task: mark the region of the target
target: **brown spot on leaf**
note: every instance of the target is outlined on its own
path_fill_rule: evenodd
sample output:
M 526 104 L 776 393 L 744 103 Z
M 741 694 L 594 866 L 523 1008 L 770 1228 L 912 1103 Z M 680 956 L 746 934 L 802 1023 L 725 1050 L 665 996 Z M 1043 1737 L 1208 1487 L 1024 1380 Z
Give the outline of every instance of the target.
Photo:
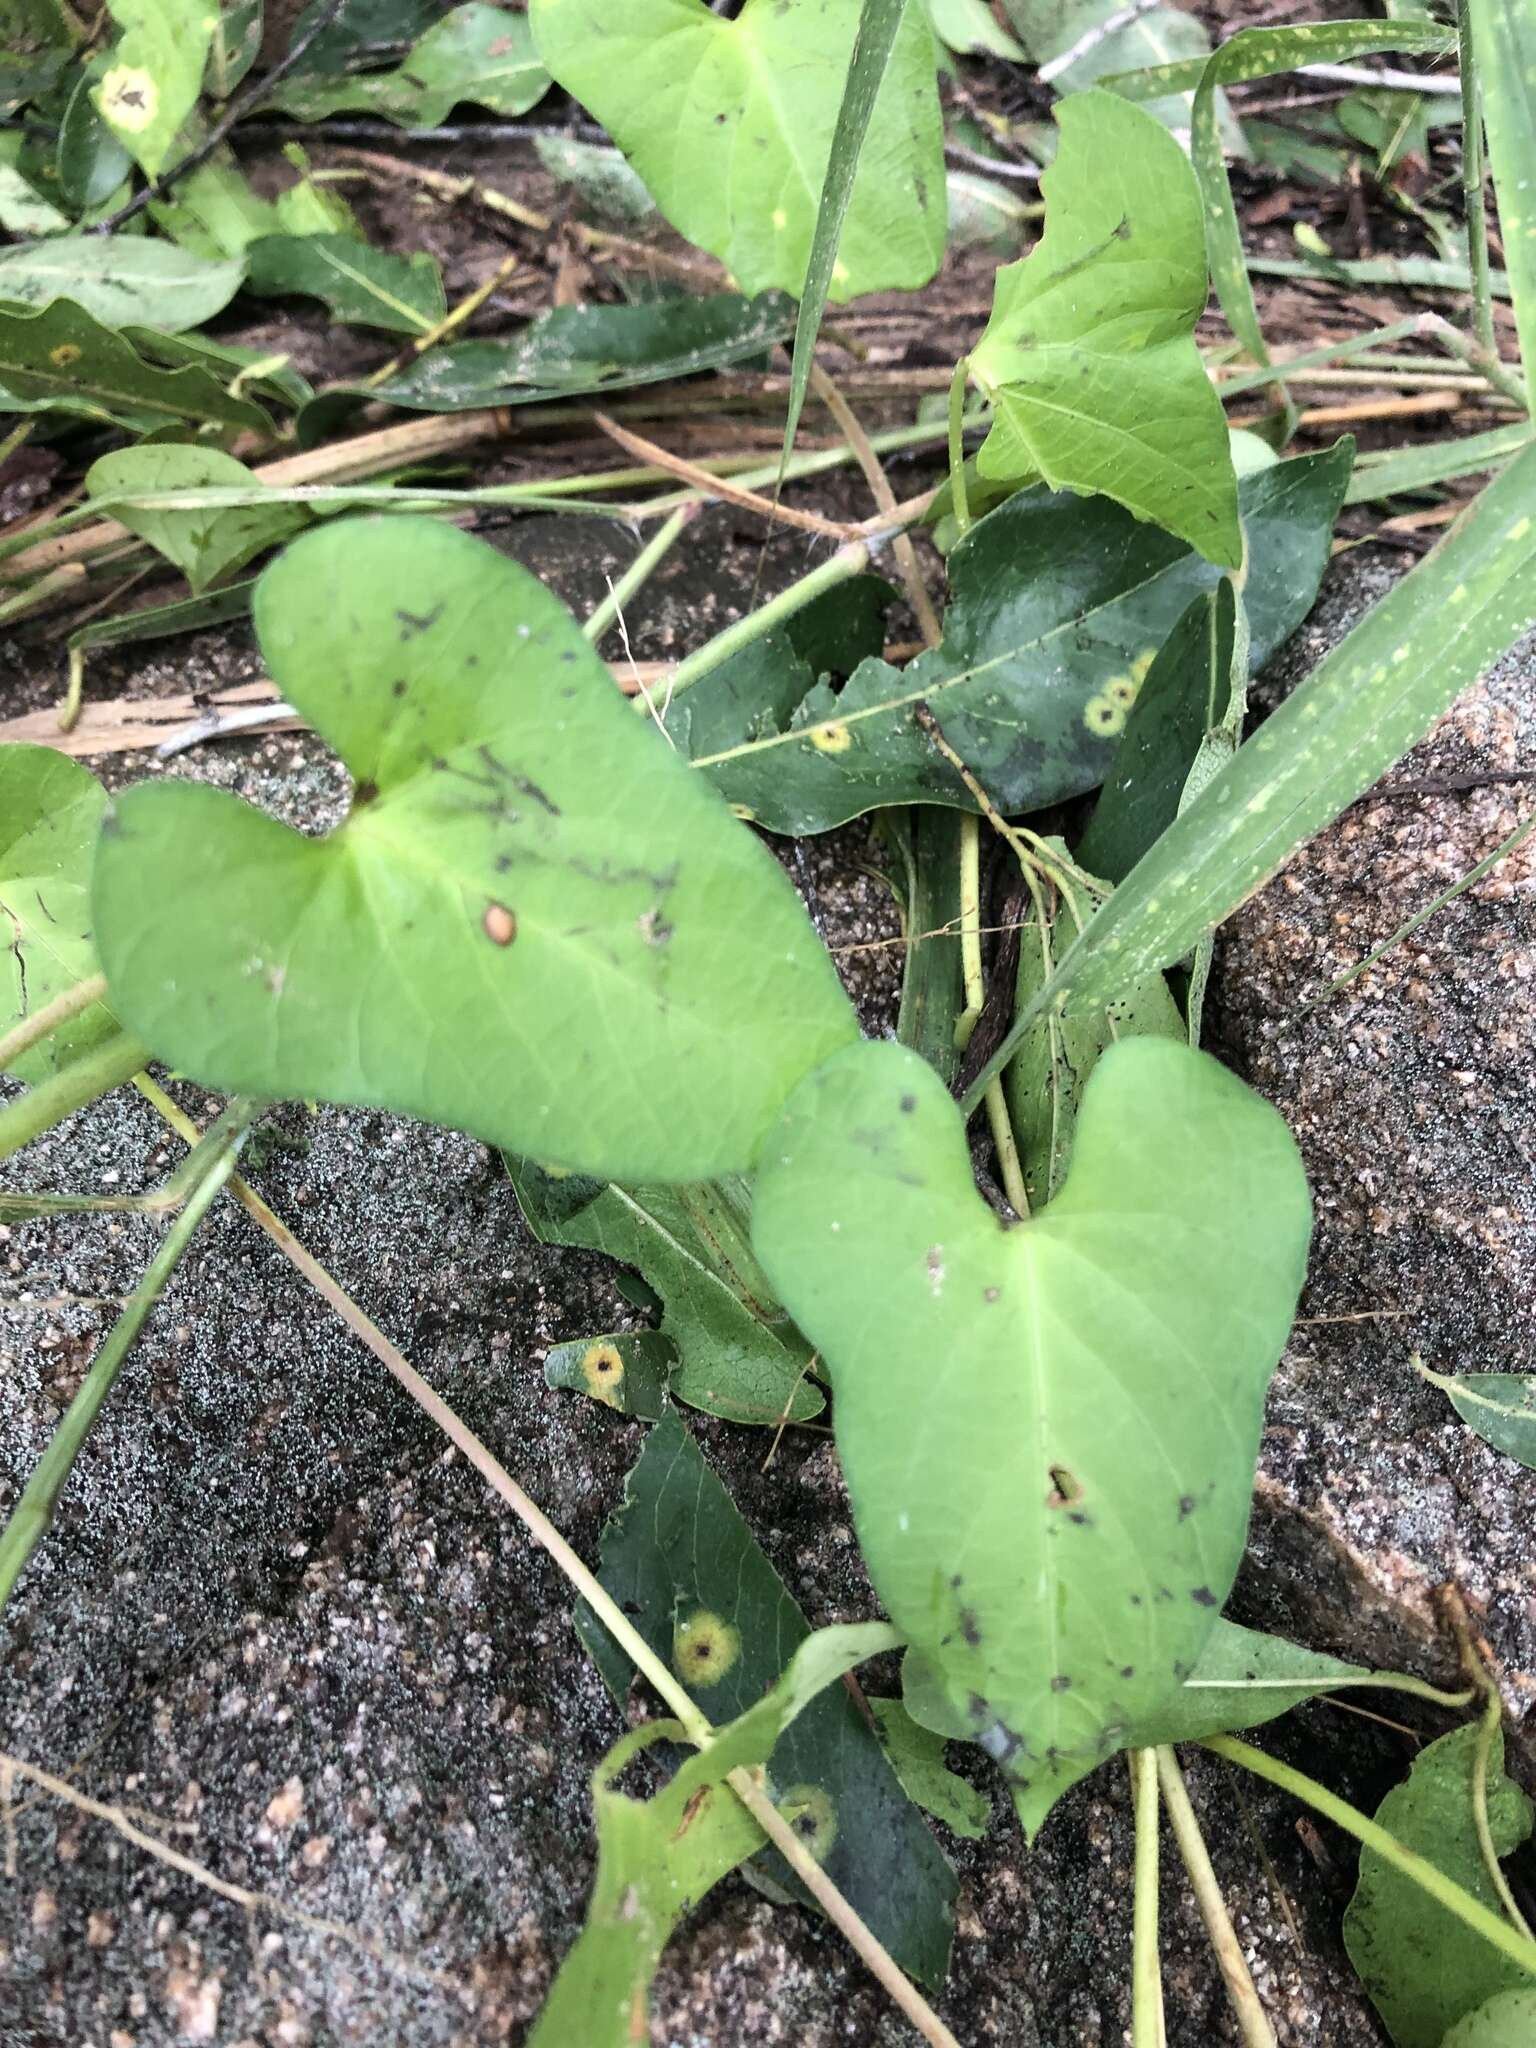
M 1084 1490 L 1074 1474 L 1065 1465 L 1055 1464 L 1048 1469 L 1052 1489 L 1048 1492 L 1046 1505 L 1053 1508 L 1073 1507 L 1082 1500 Z
M 504 947 L 511 945 L 517 936 L 517 920 L 514 912 L 500 902 L 493 902 L 488 905 L 483 918 L 483 928 L 488 938 L 497 946 Z

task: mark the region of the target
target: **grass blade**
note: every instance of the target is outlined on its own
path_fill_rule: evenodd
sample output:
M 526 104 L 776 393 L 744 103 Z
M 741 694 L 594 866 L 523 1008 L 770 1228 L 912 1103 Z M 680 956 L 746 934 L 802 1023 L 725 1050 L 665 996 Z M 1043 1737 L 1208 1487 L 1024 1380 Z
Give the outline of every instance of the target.
M 1387 51 L 1440 55 L 1451 46 L 1446 32 L 1432 23 L 1351 21 L 1239 32 L 1202 63 L 1184 62 L 1106 78 L 1099 83 L 1136 100 L 1194 88 L 1190 152 L 1206 204 L 1209 263 L 1219 300 L 1235 335 L 1257 363 L 1268 366 L 1270 359 L 1261 329 L 1227 174 L 1220 130 L 1218 88 L 1279 73 L 1313 62 L 1338 62 Z M 1295 415 L 1288 396 L 1285 401 L 1288 434 Z
M 1383 599 L 1240 750 L 1139 863 L 1101 910 L 972 1084 L 965 1102 L 972 1108 L 1046 1006 L 1101 1001 L 1147 973 L 1181 959 L 1413 745 L 1478 675 L 1536 621 L 1536 451 L 1529 446 L 1488 486 L 1463 521 Z
M 803 293 L 800 300 L 792 353 L 790 393 L 781 457 L 781 472 L 791 453 L 807 390 L 816 342 L 833 274 L 843 224 L 851 196 L 863 143 L 908 0 L 864 0 L 821 193 Z
M 1472 8 L 1472 47 L 1476 59 L 1505 254 L 1522 355 L 1528 380 L 1536 363 L 1536 13 L 1526 0 L 1463 0 Z

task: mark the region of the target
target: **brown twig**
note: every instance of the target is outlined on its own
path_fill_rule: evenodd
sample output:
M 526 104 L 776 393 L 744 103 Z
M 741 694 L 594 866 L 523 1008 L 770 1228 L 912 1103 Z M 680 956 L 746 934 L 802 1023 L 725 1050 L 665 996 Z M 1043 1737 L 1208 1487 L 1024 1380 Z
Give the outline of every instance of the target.
M 609 438 L 628 453 L 671 474 L 710 497 L 760 515 L 770 521 L 791 526 L 842 542 L 860 538 L 861 528 L 780 504 L 717 476 L 623 426 L 605 412 L 593 412 L 594 421 Z

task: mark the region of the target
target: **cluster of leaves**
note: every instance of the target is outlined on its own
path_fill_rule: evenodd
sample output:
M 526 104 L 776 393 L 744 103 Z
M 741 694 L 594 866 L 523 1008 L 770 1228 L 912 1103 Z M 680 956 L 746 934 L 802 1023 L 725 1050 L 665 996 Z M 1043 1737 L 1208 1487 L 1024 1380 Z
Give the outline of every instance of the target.
M 1212 58 L 1160 41 L 1161 70 L 1064 100 L 1038 247 L 999 273 L 992 318 L 967 367 L 988 404 L 988 435 L 935 511 L 956 528 L 942 638 L 905 670 L 882 656 L 883 585 L 867 577 L 705 668 L 653 726 L 619 698 L 584 634 L 527 572 L 450 526 L 416 515 L 328 521 L 259 488 L 222 443 L 238 431 L 322 437 L 364 397 L 424 410 L 526 402 L 738 362 L 795 331 L 799 370 L 825 298 L 925 282 L 943 255 L 945 211 L 934 36 L 998 48 L 997 22 L 966 4 L 751 0 L 730 20 L 691 0 L 531 0 L 527 19 L 487 5 L 412 9 L 403 61 L 371 70 L 333 22 L 274 93 L 299 120 L 354 110 L 423 125 L 463 99 L 515 114 L 557 80 L 601 120 L 660 210 L 732 271 L 742 296 L 552 313 L 508 341 L 448 343 L 375 384 L 327 391 L 189 332 L 240 291 L 314 294 L 342 318 L 429 336 L 445 310 L 435 266 L 375 249 L 310 173 L 269 203 L 220 147 L 146 207 L 160 237 L 87 232 L 207 140 L 205 100 L 228 101 L 255 55 L 259 12 L 110 0 L 114 45 L 85 55 L 49 8 L 5 92 L 42 116 L 8 159 L 0 199 L 34 240 L 0 259 L 0 406 L 155 438 L 96 460 L 85 488 L 204 592 L 289 540 L 248 594 L 269 672 L 353 778 L 346 823 L 316 839 L 197 783 L 145 783 L 107 806 L 90 775 L 41 747 L 0 753 L 0 901 L 14 935 L 0 962 L 0 1029 L 19 1029 L 99 967 L 106 988 L 14 1066 L 40 1086 L 100 1057 L 157 1058 L 230 1096 L 370 1103 L 465 1129 L 500 1149 L 535 1232 L 632 1265 L 657 1326 L 562 1346 L 548 1377 L 654 1424 L 604 1548 L 602 1585 L 649 1651 L 725 1723 L 649 1803 L 620 1791 L 618 1772 L 671 1729 L 625 1739 L 595 1782 L 601 1857 L 592 1915 L 542 2022 L 549 2041 L 631 2039 L 662 1944 L 690 1902 L 735 1867 L 776 1895 L 804 1895 L 727 1781 L 756 1770 L 799 1841 L 915 1978 L 943 1979 L 955 1880 L 913 1801 L 974 1832 L 987 1804 L 943 1766 L 950 1738 L 991 1757 L 1031 1835 L 1070 1785 L 1114 1754 L 1243 1728 L 1369 1673 L 1239 1629 L 1222 1616 L 1242 1554 L 1262 1403 L 1302 1285 L 1311 1214 L 1298 1154 L 1277 1114 L 1197 1049 L 1202 952 L 1223 917 L 1383 771 L 1536 615 L 1535 450 L 1518 453 L 1463 522 L 1241 746 L 1247 678 L 1311 605 L 1354 459 L 1351 446 L 1238 471 L 1193 335 L 1213 268 L 1236 331 L 1264 361 L 1245 270 L 1230 264 L 1219 86 L 1294 61 L 1305 44 L 1235 40 Z M 984 790 L 1030 892 L 1011 1028 L 959 1105 L 930 1050 L 963 1034 L 958 995 L 904 1010 L 899 1044 L 869 1043 L 783 871 L 749 826 L 811 834 L 874 809 L 978 811 Z M 675 1403 L 761 1426 L 808 1421 L 829 1399 L 863 1555 L 894 1626 L 814 1635 L 686 1430 Z M 1445 1949 L 1369 1862 L 1351 1920 L 1356 1959 L 1400 2048 L 1494 2041 L 1527 1994 L 1477 1961 L 1431 2009 L 1404 1958 Z M 1496 1885 L 1457 1772 L 1476 1730 L 1434 1744 L 1385 1821 L 1470 1893 Z M 974 1186 L 965 1120 L 993 1079 L 1016 1129 L 1031 1214 L 1006 1227 Z M 1492 1441 L 1530 1457 L 1529 1392 L 1463 1375 L 1447 1391 Z M 1111 15 L 1013 2 L 1014 25 L 1035 56 Z M 903 1646 L 900 1702 L 834 1683 L 866 1656 Z M 1530 1820 L 1493 1760 L 1492 1840 L 1506 1855 Z M 591 1612 L 582 1632 L 616 1695 L 635 1666 Z M 1343 23 L 1317 54 L 1382 47 L 1381 28 Z M 1065 836 L 1034 813 L 1099 792 Z M 1185 93 L 1196 163 L 1137 96 L 1174 121 Z

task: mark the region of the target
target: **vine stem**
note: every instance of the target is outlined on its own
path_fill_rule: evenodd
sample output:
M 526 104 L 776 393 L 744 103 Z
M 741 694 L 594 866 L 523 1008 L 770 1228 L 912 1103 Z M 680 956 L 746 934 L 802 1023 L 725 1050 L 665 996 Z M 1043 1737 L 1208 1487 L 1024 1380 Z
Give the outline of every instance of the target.
M 625 604 L 648 580 L 664 557 L 697 515 L 702 499 L 696 499 L 678 507 L 642 547 L 628 567 L 610 587 L 582 625 L 583 635 L 595 645 L 620 616 Z
M 62 1025 L 105 996 L 107 988 L 105 976 L 98 974 L 86 978 L 62 992 L 51 1001 L 21 1019 L 11 1030 L 0 1037 L 0 1073 L 4 1073 L 32 1047 Z
M 871 547 L 862 539 L 842 545 L 817 568 L 720 633 L 677 665 L 670 678 L 669 686 L 672 699 L 825 592 L 867 571 L 871 560 Z M 645 705 L 635 699 L 635 710 L 644 715 Z
M 1276 2038 L 1261 2003 L 1218 1882 L 1173 1747 L 1163 1745 L 1155 1751 L 1158 1778 L 1168 1816 L 1204 1925 L 1216 1956 L 1245 2048 L 1276 2048 Z
M 121 1367 L 216 1196 L 228 1181 L 254 1111 L 252 1105 L 233 1103 L 207 1137 L 207 1161 L 139 1285 L 113 1327 L 52 1435 L 0 1535 L 0 1611 L 4 1608 L 22 1570 L 51 1524 L 61 1490 Z
M 126 1034 L 118 1031 L 90 1052 L 29 1089 L 0 1112 L 0 1162 L 79 1109 L 136 1075 L 150 1058 L 147 1048 Z
M 962 536 L 971 525 L 964 468 L 963 432 L 964 418 L 964 400 L 969 374 L 969 359 L 961 358 L 956 365 L 949 389 L 948 414 L 948 459 L 952 509 L 958 531 Z
M 707 1749 L 715 1728 L 552 1522 L 489 1450 L 257 1193 L 238 1176 L 230 1176 L 230 1193 L 519 1519 L 670 1708 L 691 1742 Z M 727 1773 L 727 1783 L 829 1918 L 931 2048 L 960 2048 L 957 2041 L 810 1853 L 749 1771 L 739 1768 Z M 198 1129 L 153 1081 L 140 1077 L 140 1092 L 188 1143 L 197 1141 Z
M 1475 1828 L 1486 1873 L 1512 1926 L 1529 1940 L 1532 1936 L 1530 1927 L 1521 1911 L 1502 1869 L 1492 1831 L 1488 1806 L 1488 1777 L 1494 1739 L 1501 1729 L 1503 1707 L 1499 1691 L 1480 1663 L 1471 1664 L 1486 1691 L 1474 1752 L 1472 1783 L 1472 1804 Z
M 1397 1870 L 1531 1976 L 1536 1977 L 1536 1941 L 1518 1931 L 1425 1858 L 1405 1846 L 1376 1822 L 1300 1771 L 1231 1736 L 1205 1738 L 1201 1746 L 1291 1794 L 1345 1830 Z
M 1155 1751 L 1146 1748 L 1129 1751 L 1128 1760 L 1133 1797 L 1135 1827 L 1132 1990 L 1133 2000 L 1132 2032 L 1133 2048 L 1164 2048 L 1165 2030 L 1159 1956 L 1159 1782 Z

